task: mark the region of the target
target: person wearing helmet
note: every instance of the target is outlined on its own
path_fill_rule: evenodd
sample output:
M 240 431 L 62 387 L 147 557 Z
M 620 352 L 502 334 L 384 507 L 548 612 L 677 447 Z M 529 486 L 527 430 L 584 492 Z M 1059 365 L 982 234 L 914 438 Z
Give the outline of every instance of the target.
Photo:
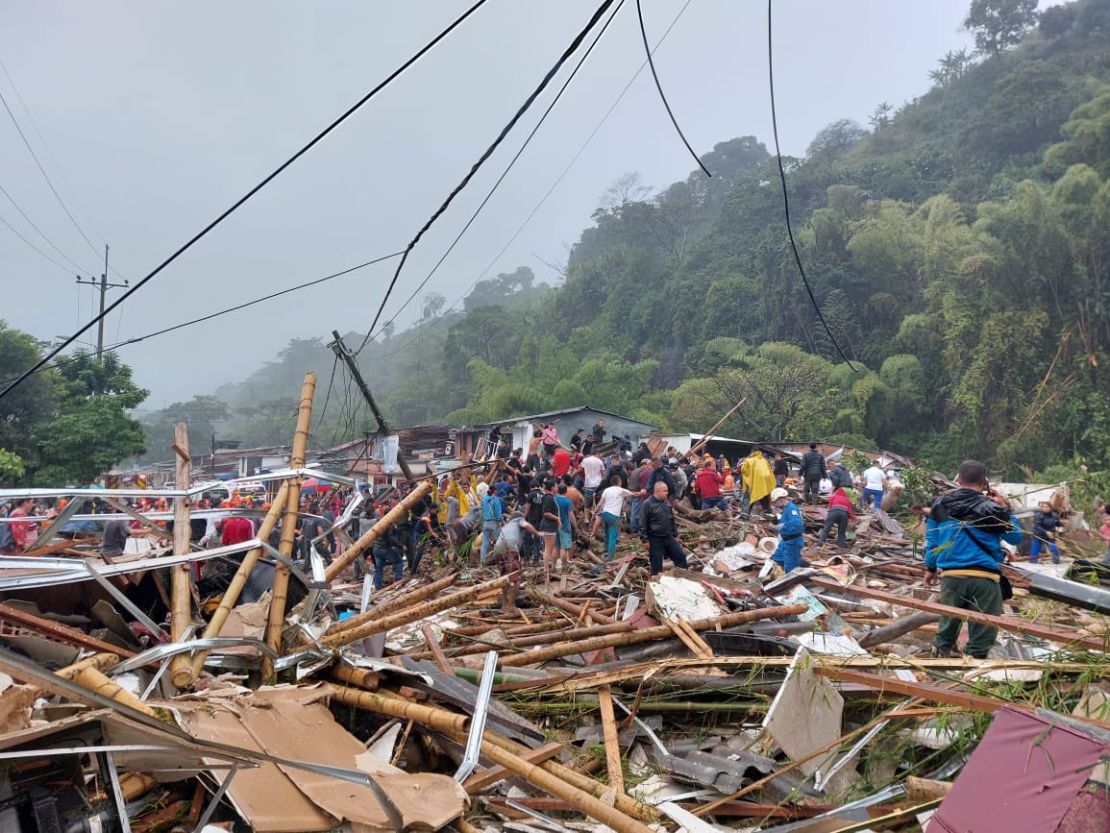
M 802 565 L 802 558 L 804 522 L 799 508 L 790 498 L 786 489 L 780 487 L 773 490 L 770 497 L 773 508 L 780 513 L 780 522 L 775 526 L 775 530 L 780 536 L 780 541 L 771 558 L 787 573 Z

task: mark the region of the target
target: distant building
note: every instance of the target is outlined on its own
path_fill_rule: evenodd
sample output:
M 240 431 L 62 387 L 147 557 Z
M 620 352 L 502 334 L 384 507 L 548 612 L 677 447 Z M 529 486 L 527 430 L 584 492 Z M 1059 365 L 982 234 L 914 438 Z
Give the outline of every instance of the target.
M 486 442 L 490 429 L 497 425 L 510 436 L 513 449 L 520 448 L 526 449 L 535 427 L 542 427 L 550 422 L 555 424 L 564 445 L 568 444 L 571 437 L 581 428 L 587 434 L 599 420 L 604 420 L 606 433 L 605 442 L 627 437 L 633 446 L 646 439 L 657 430 L 657 426 L 610 412 L 585 406 L 513 417 L 462 429 L 458 432 L 459 453 L 462 459 L 468 459 L 471 454 L 481 457 L 486 454 Z

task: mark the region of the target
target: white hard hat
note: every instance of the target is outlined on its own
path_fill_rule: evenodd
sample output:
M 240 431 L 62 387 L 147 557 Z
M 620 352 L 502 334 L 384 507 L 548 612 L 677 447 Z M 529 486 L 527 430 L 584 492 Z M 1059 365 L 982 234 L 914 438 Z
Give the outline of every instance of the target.
M 780 499 L 789 497 L 789 492 L 785 489 L 780 487 L 773 490 L 770 495 L 771 502 L 773 503 Z

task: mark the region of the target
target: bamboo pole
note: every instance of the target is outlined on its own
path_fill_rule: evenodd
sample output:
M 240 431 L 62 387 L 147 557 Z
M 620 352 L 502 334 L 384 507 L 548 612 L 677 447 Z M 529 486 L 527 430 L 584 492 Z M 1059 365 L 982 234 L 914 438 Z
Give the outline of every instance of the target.
M 152 708 L 133 694 L 114 683 L 95 667 L 89 666 L 77 671 L 72 678 L 74 682 L 94 692 L 137 710 L 150 717 L 159 717 L 158 713 Z
M 529 587 L 528 591 L 531 596 L 538 601 L 556 607 L 577 618 L 583 614 L 584 607 L 546 594 L 534 587 Z M 613 619 L 596 611 L 590 611 L 590 615 L 597 624 L 610 625 L 615 623 Z
M 266 632 L 266 643 L 276 653 L 280 653 L 290 572 L 287 566 L 278 562 L 275 570 L 272 594 Z M 290 467 L 294 469 L 304 468 L 316 379 L 315 373 L 307 372 L 304 378 L 299 404 L 298 417 L 291 450 Z M 288 558 L 292 555 L 301 490 L 301 477 L 292 480 L 286 493 L 286 501 L 279 550 L 284 557 Z M 263 657 L 263 679 L 272 679 L 274 675 L 273 664 L 269 657 Z
M 260 547 L 251 550 L 245 555 L 203 634 L 204 639 L 214 638 L 219 636 L 232 608 L 236 605 L 246 582 L 263 551 Z M 268 540 L 285 508 L 290 481 L 283 481 L 268 511 L 261 524 L 256 537 L 263 541 Z M 191 684 L 199 675 L 208 652 L 200 651 L 195 653 L 191 661 L 191 678 L 185 685 Z
M 548 760 L 539 766 L 558 779 L 570 784 L 578 789 L 598 798 L 604 798 L 610 790 L 608 786 L 553 760 Z M 659 816 L 654 809 L 621 792 L 615 796 L 615 807 L 623 813 L 634 818 L 649 822 L 657 820 Z M 483 735 L 483 755 L 487 744 L 494 746 L 511 754 L 515 759 L 528 754 L 530 748 L 488 730 Z M 399 696 L 383 690 L 380 695 L 383 699 L 397 701 L 403 704 L 407 701 Z M 442 708 L 427 706 L 427 708 L 451 717 L 458 717 L 454 713 Z M 465 742 L 465 733 L 457 733 L 459 737 Z M 409 715 L 416 719 L 415 712 Z
M 69 666 L 63 667 L 55 672 L 58 676 L 68 679 L 72 679 L 86 668 L 93 668 L 100 671 L 105 671 L 119 663 L 120 659 L 119 655 L 108 653 L 97 653 Z
M 380 618 L 399 609 L 404 609 L 423 601 L 452 585 L 458 577 L 454 574 L 449 574 L 443 578 L 412 591 L 403 594 L 391 600 L 352 617 L 335 623 L 326 630 L 326 635 L 333 635 L 350 629 Z
M 332 686 L 332 698 L 349 706 L 395 718 L 413 720 L 441 731 L 453 733 L 463 733 L 467 732 L 468 717 L 416 703 L 407 702 L 398 698 L 389 698 L 378 694 L 345 687 Z M 343 667 L 338 667 L 335 672 L 341 671 Z M 333 673 L 338 678 L 340 673 Z
M 606 762 L 610 785 L 617 794 L 622 794 L 624 790 L 624 781 L 621 754 L 611 689 L 607 684 L 598 689 L 599 706 L 602 725 Z
M 481 755 L 497 765 L 523 778 L 538 788 L 567 801 L 580 811 L 620 833 L 651 833 L 651 829 L 641 821 L 628 815 L 616 807 L 606 803 L 589 792 L 552 773 L 545 765 L 538 766 L 523 759 L 520 754 L 509 751 L 487 739 L 481 743 Z M 459 740 L 463 735 L 456 735 Z
M 367 551 L 377 538 L 402 519 L 410 509 L 432 491 L 433 485 L 432 481 L 424 481 L 419 484 L 395 506 L 328 566 L 325 571 L 325 579 L 330 582 L 343 572 L 353 561 Z
M 192 620 L 191 562 L 170 567 L 171 579 L 171 638 L 173 642 L 183 642 Z M 175 424 L 172 448 L 176 458 L 175 487 L 180 490 L 188 490 L 191 485 L 191 463 L 187 423 L 180 422 Z M 190 497 L 184 496 L 174 499 L 174 512 L 173 542 L 175 555 L 187 555 L 190 551 L 191 532 L 190 517 Z M 170 680 L 176 688 L 183 688 L 195 679 L 188 656 L 183 653 L 172 658 L 170 665 Z
M 636 629 L 630 622 L 618 622 L 611 625 L 600 625 L 592 627 L 575 628 L 524 636 L 519 638 L 509 637 L 503 647 L 523 648 L 615 633 L 629 633 Z M 481 644 L 460 646 L 446 651 L 444 656 L 451 658 L 488 652 L 493 644 Z M 410 655 L 416 658 L 430 658 L 432 651 L 422 651 Z M 451 633 L 459 633 L 456 629 Z
M 325 635 L 321 641 L 325 646 L 334 647 L 349 644 L 375 634 L 419 620 L 443 611 L 469 602 L 478 597 L 501 588 L 509 579 L 508 575 L 503 577 L 418 604 L 407 609 L 332 635 Z
M 703 446 L 707 444 L 714 432 L 722 426 L 726 420 L 744 405 L 746 401 L 746 396 L 738 402 L 716 423 L 703 435 L 703 439 L 694 445 L 686 454 L 687 457 L 698 454 Z
M 542 649 L 500 658 L 500 667 L 506 667 L 536 664 L 569 655 L 589 652 L 605 648 L 622 646 L 672 637 L 674 633 L 665 624 L 627 633 L 619 633 L 560 643 Z M 804 613 L 807 609 L 805 605 L 792 605 L 768 608 L 763 608 L 724 615 L 716 618 L 699 620 L 688 623 L 694 631 L 708 630 L 717 627 L 728 627 L 760 620 L 777 618 Z

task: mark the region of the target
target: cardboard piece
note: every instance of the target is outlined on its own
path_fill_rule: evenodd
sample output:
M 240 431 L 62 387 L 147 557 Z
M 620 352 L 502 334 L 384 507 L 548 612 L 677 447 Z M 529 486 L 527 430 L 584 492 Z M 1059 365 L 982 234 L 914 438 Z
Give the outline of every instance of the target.
M 327 687 L 310 688 L 286 686 L 260 689 L 246 696 L 202 703 L 182 714 L 191 734 L 261 751 L 283 758 L 366 772 L 373 775 L 404 817 L 406 829 L 439 829 L 459 817 L 466 807 L 467 797 L 461 786 L 447 776 L 427 773 L 407 774 L 369 755 L 363 745 L 338 725 L 322 701 L 330 691 Z M 394 829 L 371 788 L 286 765 L 263 764 L 258 769 L 239 772 L 227 792 L 241 814 L 259 832 L 328 831 L 346 822 L 354 833 Z

